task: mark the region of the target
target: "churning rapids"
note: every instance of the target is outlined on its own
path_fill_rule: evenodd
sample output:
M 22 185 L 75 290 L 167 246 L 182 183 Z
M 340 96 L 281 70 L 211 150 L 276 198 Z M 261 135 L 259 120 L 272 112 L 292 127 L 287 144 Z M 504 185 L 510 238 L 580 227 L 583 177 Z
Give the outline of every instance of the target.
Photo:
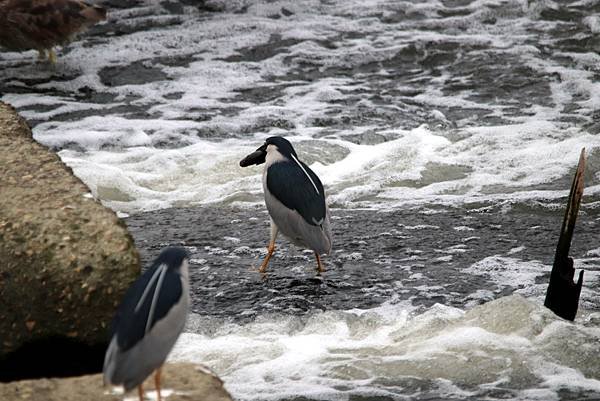
M 56 68 L 35 62 L 35 53 L 0 53 L 0 99 L 13 104 L 32 125 L 36 140 L 54 149 L 101 201 L 125 217 L 146 262 L 167 244 L 185 245 L 191 252 L 193 315 L 171 358 L 202 363 L 217 371 L 236 400 L 563 400 L 600 399 L 600 44 L 600 1 L 498 0 L 383 1 L 372 0 L 286 1 L 147 1 L 110 1 L 109 21 L 61 51 Z M 237 162 L 270 135 L 286 135 L 324 182 L 333 211 L 334 252 L 325 259 L 327 274 L 316 279 L 311 255 L 281 240 L 266 281 L 250 270 L 265 253 L 269 221 L 262 203 L 261 168 L 240 169 Z M 572 249 L 576 267 L 586 269 L 580 310 L 575 323 L 560 320 L 542 306 L 570 181 L 582 146 L 589 152 L 585 194 Z

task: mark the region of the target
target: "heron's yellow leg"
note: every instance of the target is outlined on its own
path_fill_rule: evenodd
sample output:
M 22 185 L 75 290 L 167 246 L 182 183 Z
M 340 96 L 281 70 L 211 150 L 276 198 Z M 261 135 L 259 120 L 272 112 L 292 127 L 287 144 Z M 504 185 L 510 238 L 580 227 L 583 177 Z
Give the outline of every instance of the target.
M 162 367 L 160 367 L 156 370 L 155 375 L 155 386 L 157 394 L 157 400 L 160 401 L 161 401 L 161 395 L 160 390 L 161 388 L 160 383 L 161 371 Z
M 48 50 L 48 59 L 50 63 L 54 65 L 55 64 L 57 63 L 57 57 L 55 52 L 52 48 Z
M 275 242 L 278 232 L 278 228 L 271 218 L 271 232 L 270 241 L 267 249 L 268 252 L 259 269 L 259 273 L 265 273 L 269 262 L 275 250 Z
M 324 268 L 319 254 L 315 252 L 315 254 L 317 262 L 317 268 L 318 274 L 322 273 L 326 270 Z
M 275 250 L 275 244 L 274 242 L 270 242 L 268 248 L 268 252 L 263 261 L 259 269 L 260 274 L 261 273 L 265 273 L 269 262 Z
M 142 384 L 141 383 L 138 387 L 138 392 L 139 400 L 142 401 L 144 400 L 144 393 Z

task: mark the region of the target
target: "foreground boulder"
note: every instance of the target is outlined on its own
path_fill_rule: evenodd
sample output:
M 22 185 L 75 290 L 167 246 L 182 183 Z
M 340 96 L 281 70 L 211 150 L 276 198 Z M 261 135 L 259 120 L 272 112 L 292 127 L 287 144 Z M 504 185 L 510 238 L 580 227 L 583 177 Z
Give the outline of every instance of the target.
M 130 235 L 116 214 L 91 197 L 89 190 L 55 154 L 34 141 L 29 128 L 12 107 L 0 102 L 0 376 L 0 381 L 24 377 L 67 375 L 100 370 L 110 322 L 123 293 L 139 274 L 139 257 Z
M 124 397 L 113 389 L 102 385 L 102 378 L 100 374 L 72 378 L 28 380 L 4 384 L 0 384 L 0 400 L 56 401 L 122 401 Z M 217 377 L 201 368 L 191 364 L 166 364 L 163 369 L 161 394 L 166 401 L 231 401 L 231 397 L 223 387 L 222 381 Z M 155 396 L 153 381 L 153 374 L 144 384 L 144 389 L 147 393 L 149 398 Z M 129 396 L 137 400 L 137 391 L 133 390 Z

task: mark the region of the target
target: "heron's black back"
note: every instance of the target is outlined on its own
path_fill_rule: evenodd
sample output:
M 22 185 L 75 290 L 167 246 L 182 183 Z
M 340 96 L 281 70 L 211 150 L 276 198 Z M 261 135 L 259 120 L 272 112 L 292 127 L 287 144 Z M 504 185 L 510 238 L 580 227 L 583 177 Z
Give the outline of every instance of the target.
M 316 226 L 320 225 L 324 221 L 326 214 L 326 208 L 324 191 L 322 183 L 314 172 L 304 162 L 299 162 L 312 180 L 311 181 L 297 163 L 293 160 L 287 160 L 274 163 L 267 168 L 267 187 L 270 193 L 289 209 L 296 210 L 308 224 Z
M 157 261 L 129 288 L 113 320 L 111 337 L 116 334 L 119 348 L 123 351 L 128 350 L 143 338 L 145 334 L 152 303 L 156 288 L 159 283 L 158 277 L 152 280 L 153 276 L 161 273 L 156 271 L 162 268 L 166 269 L 160 288 L 153 315 L 150 319 L 148 329 L 152 328 L 156 322 L 164 318 L 172 307 L 179 302 L 183 293 L 182 289 L 181 276 L 173 269 L 167 268 L 167 265 Z M 147 294 L 143 302 L 138 305 L 145 291 Z

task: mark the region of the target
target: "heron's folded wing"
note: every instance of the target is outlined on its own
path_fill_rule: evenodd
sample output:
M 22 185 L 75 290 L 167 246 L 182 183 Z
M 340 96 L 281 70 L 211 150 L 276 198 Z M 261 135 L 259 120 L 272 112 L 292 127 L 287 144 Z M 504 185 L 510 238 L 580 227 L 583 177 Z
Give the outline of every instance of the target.
M 148 269 L 128 290 L 118 310 L 114 320 L 112 330 L 117 336 L 119 348 L 123 351 L 128 350 L 144 337 L 145 333 L 151 329 L 155 323 L 165 317 L 171 308 L 181 299 L 183 292 L 180 275 L 168 269 L 166 265 L 162 264 Z
M 290 209 L 296 210 L 308 224 L 318 226 L 322 224 L 326 215 L 326 211 L 324 191 L 322 183 L 316 175 L 307 165 L 302 162 L 288 161 L 283 161 L 272 164 L 267 171 L 267 187 L 271 194 L 276 198 L 284 205 Z

